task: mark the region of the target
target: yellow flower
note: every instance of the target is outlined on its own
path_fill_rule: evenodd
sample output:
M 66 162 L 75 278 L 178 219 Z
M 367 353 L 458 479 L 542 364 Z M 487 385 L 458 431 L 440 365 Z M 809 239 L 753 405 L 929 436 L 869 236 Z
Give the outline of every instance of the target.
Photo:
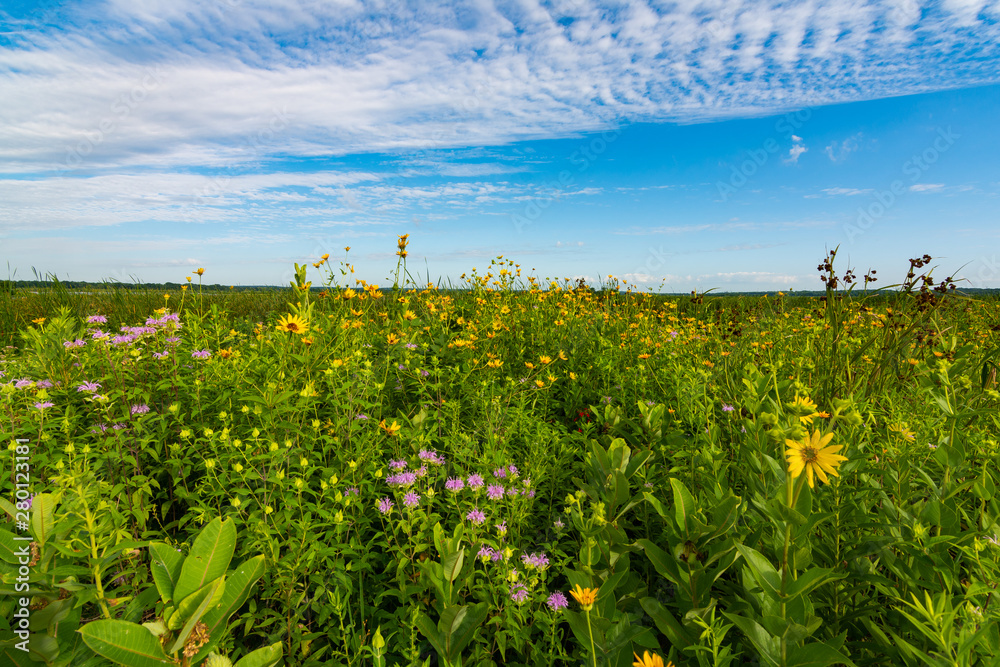
M 904 425 L 895 424 L 889 426 L 888 429 L 904 439 L 909 441 L 913 441 L 915 437 L 915 433 L 910 430 Z
M 801 397 L 797 396 L 789 405 L 793 412 L 799 413 L 800 422 L 804 424 L 812 424 L 813 418 L 822 416 L 827 413 L 821 413 L 816 411 L 817 405 L 807 397 Z
M 545 383 L 541 380 L 536 380 L 535 383 L 538 388 L 543 388 L 545 385 Z
M 833 439 L 833 432 L 821 436 L 818 430 L 814 430 L 810 437 L 800 442 L 790 440 L 786 440 L 789 471 L 793 478 L 798 478 L 805 469 L 807 473 L 807 478 L 810 488 L 814 488 L 814 474 L 819 477 L 822 482 L 828 483 L 827 473 L 835 476 L 839 476 L 837 469 L 841 462 L 849 459 L 836 453 L 843 447 L 841 445 L 825 446 Z
M 632 667 L 673 667 L 673 663 L 669 661 L 665 665 L 661 656 L 655 653 L 651 655 L 649 651 L 645 651 L 641 659 L 638 654 L 634 653 L 635 661 Z
M 386 425 L 385 420 L 382 420 L 379 425 L 380 428 L 385 431 L 387 435 L 391 437 L 396 435 L 402 427 L 394 420 L 391 425 Z
M 571 594 L 581 606 L 584 611 L 590 611 L 597 598 L 598 589 L 584 588 L 582 589 L 578 583 L 570 592 Z
M 43 324 L 45 322 L 46 318 L 42 317 L 32 320 L 33 323 L 39 325 Z
M 638 359 L 643 360 L 649 359 L 652 356 L 648 353 L 638 354 Z
M 543 355 L 539 357 L 541 363 L 544 364 L 548 364 L 552 361 L 550 357 Z
M 204 273 L 204 268 L 198 268 L 197 270 L 193 272 L 200 276 L 202 276 Z
M 493 359 L 493 360 L 488 361 L 487 366 L 491 368 L 499 368 L 503 365 L 504 361 L 497 359 Z
M 280 319 L 276 327 L 280 331 L 284 331 L 302 335 L 308 330 L 308 325 L 299 315 L 286 315 Z
M 399 337 L 396 335 L 391 333 L 387 335 L 387 342 L 390 346 L 399 342 Z

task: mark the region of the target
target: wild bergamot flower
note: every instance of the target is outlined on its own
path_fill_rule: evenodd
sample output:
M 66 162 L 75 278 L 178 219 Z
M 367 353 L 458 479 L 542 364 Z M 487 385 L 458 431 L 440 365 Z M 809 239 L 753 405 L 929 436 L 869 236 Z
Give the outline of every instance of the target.
M 826 446 L 833 437 L 833 432 L 821 436 L 818 430 L 814 430 L 811 436 L 801 441 L 786 440 L 787 449 L 786 454 L 789 466 L 789 471 L 793 478 L 798 478 L 805 469 L 807 473 L 807 480 L 810 488 L 814 488 L 814 472 L 822 482 L 828 483 L 827 473 L 838 477 L 837 467 L 847 458 L 836 453 L 843 447 L 840 445 Z

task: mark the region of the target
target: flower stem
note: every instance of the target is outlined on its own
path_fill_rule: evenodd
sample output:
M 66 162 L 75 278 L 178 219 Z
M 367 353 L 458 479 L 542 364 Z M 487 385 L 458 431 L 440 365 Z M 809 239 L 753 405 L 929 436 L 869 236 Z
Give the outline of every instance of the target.
M 588 627 L 588 631 L 590 642 L 592 661 L 593 666 L 597 667 L 596 652 L 594 646 L 593 635 L 592 630 L 589 609 L 585 613 L 586 618 Z

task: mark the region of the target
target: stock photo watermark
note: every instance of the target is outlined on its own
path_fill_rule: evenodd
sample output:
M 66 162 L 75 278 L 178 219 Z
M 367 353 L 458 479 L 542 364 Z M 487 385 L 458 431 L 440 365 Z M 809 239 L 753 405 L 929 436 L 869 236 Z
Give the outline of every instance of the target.
M 208 206 L 211 202 L 211 198 L 217 197 L 228 191 L 233 179 L 232 173 L 247 160 L 231 160 L 224 168 L 227 173 L 218 174 L 212 177 L 206 185 L 192 194 L 193 202 L 187 205 L 182 212 L 182 217 L 185 222 L 195 222 L 202 218 L 196 215 L 195 206 Z M 271 119 L 264 128 L 244 138 L 241 147 L 249 150 L 251 158 L 256 158 L 260 156 L 266 146 L 274 141 L 277 134 L 288 127 L 293 117 L 288 111 L 286 106 L 279 111 L 274 109 Z
M 15 648 L 26 653 L 29 651 L 30 627 L 30 583 L 31 567 L 37 563 L 36 547 L 30 534 L 13 536 L 15 547 L 12 553 L 18 560 L 17 574 L 14 580 L 14 592 L 29 595 L 16 598 L 11 629 L 20 641 L 14 644 Z M 18 532 L 27 533 L 30 525 L 30 512 L 32 504 L 31 455 L 30 441 L 26 439 L 16 439 L 13 450 L 15 489 L 15 524 Z
M 784 151 L 777 138 L 771 136 L 766 139 L 756 148 L 746 151 L 746 157 L 738 164 L 730 164 L 730 176 L 726 181 L 720 180 L 716 182 L 717 193 L 724 204 L 739 190 L 775 155 Z M 788 161 L 796 161 L 799 155 L 806 151 L 801 138 L 795 134 L 812 118 L 812 110 L 804 109 L 788 113 L 777 121 L 774 126 L 775 132 L 781 133 L 784 138 L 792 141 Z
M 857 238 L 873 227 L 907 192 L 919 190 L 919 180 L 961 136 L 953 131 L 950 126 L 946 129 L 937 127 L 936 136 L 929 146 L 919 153 L 913 155 L 902 164 L 901 171 L 911 185 L 902 179 L 892 180 L 887 189 L 875 191 L 875 200 L 866 207 L 858 207 L 856 222 L 845 224 L 843 228 L 849 242 L 853 242 Z
M 66 149 L 66 156 L 61 166 L 62 170 L 72 169 L 80 166 L 88 156 L 118 130 L 122 124 L 162 83 L 167 74 L 160 66 L 145 68 L 144 76 L 128 91 L 119 95 L 109 106 L 111 114 L 101 119 L 95 129 L 85 132 L 83 139 Z
M 560 171 L 556 178 L 543 183 L 539 194 L 529 198 L 519 213 L 512 214 L 511 220 L 517 233 L 521 233 L 525 226 L 534 224 L 549 207 L 558 199 L 566 195 L 569 188 L 574 187 L 577 183 L 572 170 L 565 169 Z M 605 131 L 579 146 L 567 159 L 576 167 L 576 172 L 581 173 L 587 171 L 623 133 L 624 128 L 620 127 L 615 129 Z

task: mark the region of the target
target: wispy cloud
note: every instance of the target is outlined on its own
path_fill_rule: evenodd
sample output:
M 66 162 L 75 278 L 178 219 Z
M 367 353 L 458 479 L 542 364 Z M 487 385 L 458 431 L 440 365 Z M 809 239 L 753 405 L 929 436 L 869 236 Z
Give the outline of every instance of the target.
M 608 127 L 622 119 L 694 121 L 769 113 L 804 106 L 881 97 L 1000 81 L 1000 25 L 995 5 L 952 1 L 922 13 L 916 4 L 871 3 L 848 10 L 837 4 L 797 6 L 747 0 L 716 7 L 708 17 L 701 3 L 679 3 L 667 11 L 642 1 L 612 8 L 596 2 L 455 5 L 451 3 L 314 3 L 295 0 L 224 2 L 116 0 L 107 3 L 69 4 L 59 28 L 9 18 L 4 22 L 16 35 L 0 53 L 0 163 L 9 174 L 66 168 L 67 153 L 84 146 L 83 164 L 68 167 L 214 165 L 231 158 L 251 162 L 272 154 L 341 155 L 364 151 L 498 144 L 520 139 L 561 136 Z M 944 68 L 944 53 L 974 33 L 975 43 L 963 45 L 977 56 Z M 281 108 L 292 110 L 288 125 L 278 133 L 270 127 Z M 806 148 L 796 143 L 788 157 L 794 161 Z M 258 154 L 245 154 L 257 141 Z
M 801 136 L 792 135 L 793 144 L 788 153 L 785 159 L 785 162 L 794 164 L 798 162 L 799 157 L 809 150 L 803 145 Z
M 835 141 L 827 145 L 823 150 L 832 162 L 841 162 L 845 160 L 849 154 L 858 150 L 860 146 L 860 141 L 862 137 L 862 133 L 858 133 L 841 141 Z

